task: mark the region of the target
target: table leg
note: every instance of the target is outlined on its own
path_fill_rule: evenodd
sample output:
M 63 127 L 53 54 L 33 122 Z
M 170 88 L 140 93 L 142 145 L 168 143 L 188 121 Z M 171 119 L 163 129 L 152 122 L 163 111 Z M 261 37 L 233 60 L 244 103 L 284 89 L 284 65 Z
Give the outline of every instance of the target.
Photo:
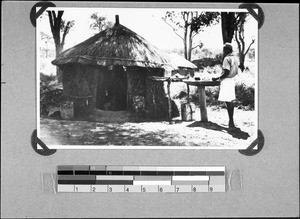
M 201 122 L 208 122 L 207 113 L 206 105 L 206 101 L 205 86 L 198 86 L 199 97 L 199 101 L 201 117 Z
M 190 101 L 190 91 L 188 83 L 187 85 L 187 102 L 189 105 Z
M 168 111 L 169 123 L 171 123 L 172 117 L 172 112 L 171 101 L 170 90 L 170 86 L 171 82 L 169 79 L 167 82 L 167 86 L 168 100 Z

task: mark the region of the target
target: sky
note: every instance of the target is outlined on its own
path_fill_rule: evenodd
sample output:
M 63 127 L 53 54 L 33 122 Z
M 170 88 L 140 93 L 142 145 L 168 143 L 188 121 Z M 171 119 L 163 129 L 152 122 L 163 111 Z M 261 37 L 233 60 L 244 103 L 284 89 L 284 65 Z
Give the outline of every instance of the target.
M 64 48 L 64 50 L 69 48 L 89 38 L 94 35 L 95 31 L 90 29 L 91 20 L 90 15 L 95 12 L 102 16 L 106 17 L 108 21 L 115 23 L 115 15 L 119 15 L 120 23 L 138 34 L 157 47 L 164 50 L 181 49 L 183 48 L 183 44 L 182 39 L 177 36 L 173 31 L 171 27 L 166 24 L 162 19 L 166 11 L 176 10 L 179 11 L 185 10 L 183 9 L 170 9 L 142 8 L 49 8 L 46 10 L 64 10 L 63 19 L 68 21 L 71 20 L 75 20 L 75 25 L 71 28 L 69 33 L 66 37 L 66 42 Z M 204 45 L 204 47 L 213 50 L 222 50 L 222 41 L 221 22 L 217 24 L 206 28 L 195 38 L 195 42 L 201 41 Z M 254 36 L 257 40 L 258 25 L 256 20 L 252 16 L 248 16 L 248 19 L 245 25 L 245 36 L 246 44 L 247 46 Z M 37 31 L 42 31 L 52 37 L 48 17 L 44 15 L 48 12 L 44 12 L 44 13 L 37 23 Z M 234 9 L 234 11 L 243 10 L 245 9 Z M 201 9 L 192 9 L 197 11 L 201 11 Z M 236 43 L 232 43 L 234 47 L 236 47 Z M 191 9 L 184 9 L 186 10 L 191 11 Z M 215 9 L 210 11 L 216 11 Z

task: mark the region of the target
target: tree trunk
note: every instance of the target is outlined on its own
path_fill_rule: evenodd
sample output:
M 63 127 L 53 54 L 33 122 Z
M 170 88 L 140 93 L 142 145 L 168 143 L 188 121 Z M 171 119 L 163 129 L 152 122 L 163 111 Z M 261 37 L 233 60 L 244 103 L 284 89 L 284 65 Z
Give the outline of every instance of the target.
M 243 72 L 245 68 L 244 64 L 245 56 L 244 54 L 240 54 L 239 59 L 240 63 L 239 67 L 241 70 Z
M 55 44 L 56 52 L 56 57 L 63 51 L 63 47 L 60 43 L 56 43 L 58 44 Z
M 189 45 L 188 46 L 188 56 L 187 60 L 191 61 L 192 47 L 192 31 L 190 30 L 188 38 Z
M 231 43 L 234 35 L 234 31 L 235 27 L 234 28 L 235 18 L 235 13 L 233 12 L 221 12 L 221 24 L 222 30 L 223 44 L 225 44 L 227 42 Z
M 186 59 L 188 58 L 187 47 L 187 27 L 186 25 L 184 32 L 184 37 L 183 41 L 184 45 L 184 55 Z
M 56 55 L 56 57 L 61 53 L 63 49 L 63 45 L 61 44 L 60 37 L 60 33 L 62 18 L 64 11 L 58 11 L 57 17 L 55 11 L 48 11 L 49 20 L 50 26 L 54 41 L 55 45 Z M 56 73 L 58 82 L 62 82 L 62 75 L 61 70 L 57 67 Z
M 62 76 L 63 78 L 62 74 L 63 74 L 60 68 L 58 67 L 56 67 L 56 75 L 58 83 L 61 83 L 62 81 Z M 56 44 L 56 57 L 62 52 L 63 48 L 61 45 L 62 44 Z

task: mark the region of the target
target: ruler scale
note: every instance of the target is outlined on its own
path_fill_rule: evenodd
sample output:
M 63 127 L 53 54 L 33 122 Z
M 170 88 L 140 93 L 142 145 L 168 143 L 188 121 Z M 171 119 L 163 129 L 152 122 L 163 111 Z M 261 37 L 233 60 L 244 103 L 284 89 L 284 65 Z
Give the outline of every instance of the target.
M 225 166 L 193 166 L 189 167 L 185 166 L 111 166 L 105 166 L 95 165 L 91 166 L 85 165 L 61 165 L 57 167 L 57 192 L 75 192 L 130 193 L 181 193 L 204 192 L 225 192 Z

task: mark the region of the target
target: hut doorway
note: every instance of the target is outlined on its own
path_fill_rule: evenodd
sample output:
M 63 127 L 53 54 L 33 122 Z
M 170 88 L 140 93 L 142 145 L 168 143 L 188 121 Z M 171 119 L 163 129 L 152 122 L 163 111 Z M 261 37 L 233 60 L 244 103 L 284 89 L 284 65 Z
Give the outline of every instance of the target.
M 103 110 L 118 111 L 127 110 L 127 74 L 122 66 L 113 66 L 113 69 L 110 70 L 106 68 L 100 71 L 98 84 L 97 91 L 97 108 Z

